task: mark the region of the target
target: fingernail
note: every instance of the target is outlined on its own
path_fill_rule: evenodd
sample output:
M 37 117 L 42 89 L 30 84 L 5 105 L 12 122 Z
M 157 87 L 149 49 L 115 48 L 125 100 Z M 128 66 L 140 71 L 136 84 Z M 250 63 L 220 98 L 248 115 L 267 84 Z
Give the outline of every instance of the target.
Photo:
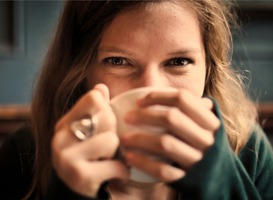
M 136 118 L 133 111 L 132 111 L 130 112 L 129 112 L 125 115 L 124 120 L 129 123 L 134 123 L 136 120 Z

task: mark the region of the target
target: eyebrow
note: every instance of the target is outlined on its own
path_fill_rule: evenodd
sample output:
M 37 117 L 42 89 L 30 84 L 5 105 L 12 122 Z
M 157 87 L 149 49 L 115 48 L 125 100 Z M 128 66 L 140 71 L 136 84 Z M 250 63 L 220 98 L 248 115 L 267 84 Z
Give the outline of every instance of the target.
M 101 47 L 100 46 L 99 51 L 110 53 L 120 53 L 129 55 L 133 55 L 135 54 L 131 52 L 121 48 L 116 47 L 112 47 L 110 46 L 108 47 Z M 172 52 L 168 53 L 168 55 L 173 55 L 173 56 L 177 55 L 194 54 L 199 54 L 201 52 L 200 49 L 196 48 L 186 48 L 184 49 L 179 49 Z
M 133 53 L 121 48 L 115 47 L 111 47 L 111 46 L 109 47 L 101 47 L 97 50 L 100 52 L 101 51 L 109 53 L 120 53 L 124 54 L 133 55 Z

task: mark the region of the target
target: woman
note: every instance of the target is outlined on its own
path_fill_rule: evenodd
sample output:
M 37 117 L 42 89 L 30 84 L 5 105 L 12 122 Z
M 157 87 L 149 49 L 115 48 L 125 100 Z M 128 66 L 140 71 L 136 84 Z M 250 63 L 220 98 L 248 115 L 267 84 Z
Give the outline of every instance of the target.
M 273 160 L 272 149 L 264 134 L 255 124 L 256 112 L 254 106 L 245 94 L 238 75 L 233 72 L 230 63 L 231 38 L 230 25 L 233 17 L 230 6 L 223 1 L 201 1 L 159 0 L 157 1 L 101 1 L 67 2 L 60 20 L 56 35 L 49 51 L 37 86 L 32 105 L 32 130 L 35 142 L 34 171 L 32 183 L 22 188 L 12 183 L 4 188 L 10 196 L 13 191 L 20 191 L 17 197 L 21 197 L 28 190 L 26 198 L 71 199 L 234 199 L 273 199 L 273 194 L 270 189 L 273 181 L 272 168 Z M 147 124 L 163 127 L 169 131 L 163 135 L 154 135 L 137 132 L 118 138 L 116 134 L 116 120 L 109 104 L 110 99 L 119 94 L 131 89 L 145 86 L 177 88 L 177 92 L 154 92 L 138 101 L 138 109 L 128 113 L 125 119 L 127 123 L 137 125 Z M 86 116 L 97 116 L 98 124 L 96 128 L 97 134 L 82 141 L 77 140 L 70 125 Z M 25 155 L 27 163 L 16 165 L 17 171 L 27 168 L 28 176 L 18 175 L 24 184 L 33 175 L 31 171 L 33 150 L 25 147 L 30 145 L 17 145 L 22 149 L 16 154 Z M 139 183 L 129 179 L 129 167 L 135 167 L 158 179 L 158 183 Z M 172 164 L 154 160 L 147 156 L 146 152 L 166 157 Z M 149 105 L 167 105 L 169 109 L 159 112 L 149 111 Z M 128 150 L 120 160 L 115 157 L 119 145 Z M 31 136 L 25 131 L 19 135 L 31 143 Z M 9 149 L 11 142 L 21 142 L 12 137 L 3 148 Z

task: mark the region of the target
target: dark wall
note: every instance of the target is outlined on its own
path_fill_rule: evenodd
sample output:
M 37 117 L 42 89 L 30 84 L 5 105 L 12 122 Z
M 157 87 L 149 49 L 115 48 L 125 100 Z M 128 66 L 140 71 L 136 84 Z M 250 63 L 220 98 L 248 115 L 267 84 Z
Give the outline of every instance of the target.
M 40 67 L 52 34 L 56 20 L 63 5 L 63 1 L 26 1 L 4 2 L 0 1 L 0 98 L 0 105 L 5 104 L 26 104 L 30 102 L 32 88 L 35 78 Z M 250 91 L 254 99 L 258 99 L 262 102 L 273 102 L 273 5 L 273 1 L 255 1 L 241 1 L 240 5 L 241 7 L 240 14 L 242 18 L 242 32 L 241 36 L 235 38 L 235 43 L 234 60 L 239 69 L 250 71 L 250 73 L 246 72 L 245 75 L 250 77 L 250 82 L 246 78 L 246 83 L 250 85 Z
M 30 100 L 34 81 L 41 64 L 54 29 L 55 24 L 58 17 L 59 13 L 63 6 L 63 1 L 14 1 L 16 2 L 8 1 L 0 1 L 0 63 L 0 104 L 27 104 Z
M 260 1 L 249 0 L 247 1 L 240 1 L 240 6 L 238 10 L 238 15 L 241 20 L 241 33 L 236 33 L 234 41 L 234 60 L 239 69 L 247 71 L 244 73 L 247 77 L 245 81 L 248 85 L 250 84 L 249 92 L 255 100 L 259 100 L 261 102 L 273 102 L 273 30 L 273 1 L 264 1 L 260 0 Z

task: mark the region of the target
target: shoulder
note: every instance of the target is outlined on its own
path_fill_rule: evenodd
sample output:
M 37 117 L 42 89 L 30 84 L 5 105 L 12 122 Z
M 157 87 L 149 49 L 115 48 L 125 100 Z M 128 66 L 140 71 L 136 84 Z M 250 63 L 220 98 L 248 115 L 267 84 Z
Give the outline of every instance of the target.
M 1 153 L 5 153 L 5 151 L 9 151 L 7 152 L 11 153 L 14 151 L 18 151 L 23 153 L 32 152 L 35 150 L 34 139 L 31 130 L 31 128 L 27 126 L 24 126 L 8 136 L 4 141 L 0 148 L 1 152 L 0 150 Z
M 268 139 L 266 135 L 260 126 L 256 126 L 253 131 L 250 135 L 248 141 L 244 147 L 239 153 L 238 156 L 242 162 L 248 172 L 252 177 L 252 178 L 256 177 L 260 175 L 260 173 L 267 173 L 267 171 L 271 173 L 273 169 L 273 167 L 269 167 L 273 165 L 273 153 L 272 146 Z
M 35 149 L 35 145 L 34 141 L 33 136 L 29 127 L 25 126 L 13 133 L 9 136 L 5 140 L 1 146 L 0 151 L 0 157 L 3 162 L 2 162 L 1 166 L 5 165 L 6 168 L 10 165 L 14 164 L 13 168 L 14 167 L 18 166 L 19 168 L 27 166 L 28 167 L 33 165 L 34 155 Z
M 26 125 L 22 127 L 13 133 L 11 133 L 9 137 L 8 136 L 7 140 L 10 141 L 20 144 L 21 143 L 27 142 L 28 143 L 33 142 L 33 138 L 31 127 Z
M 239 152 L 239 156 L 242 157 L 246 154 L 257 154 L 262 153 L 265 151 L 272 151 L 272 146 L 268 139 L 266 135 L 260 126 L 255 126 L 255 127 L 250 135 L 248 140 L 246 144 L 243 149 Z
M 27 126 L 25 126 L 19 129 L 15 132 L 11 134 L 6 138 L 1 146 L 0 150 L 0 154 L 4 154 L 8 153 L 12 155 L 12 154 L 17 153 L 24 155 L 29 154 L 33 154 L 35 150 L 35 145 L 33 136 L 31 130 L 31 128 Z
M 35 153 L 35 149 L 34 140 L 29 127 L 24 127 L 17 131 L 12 134 L 5 140 L 1 146 L 0 151 L 0 174 L 1 178 L 0 183 L 1 188 L 0 189 L 1 196 L 14 197 L 20 197 L 16 195 L 24 194 L 31 182 L 33 170 L 33 165 Z

